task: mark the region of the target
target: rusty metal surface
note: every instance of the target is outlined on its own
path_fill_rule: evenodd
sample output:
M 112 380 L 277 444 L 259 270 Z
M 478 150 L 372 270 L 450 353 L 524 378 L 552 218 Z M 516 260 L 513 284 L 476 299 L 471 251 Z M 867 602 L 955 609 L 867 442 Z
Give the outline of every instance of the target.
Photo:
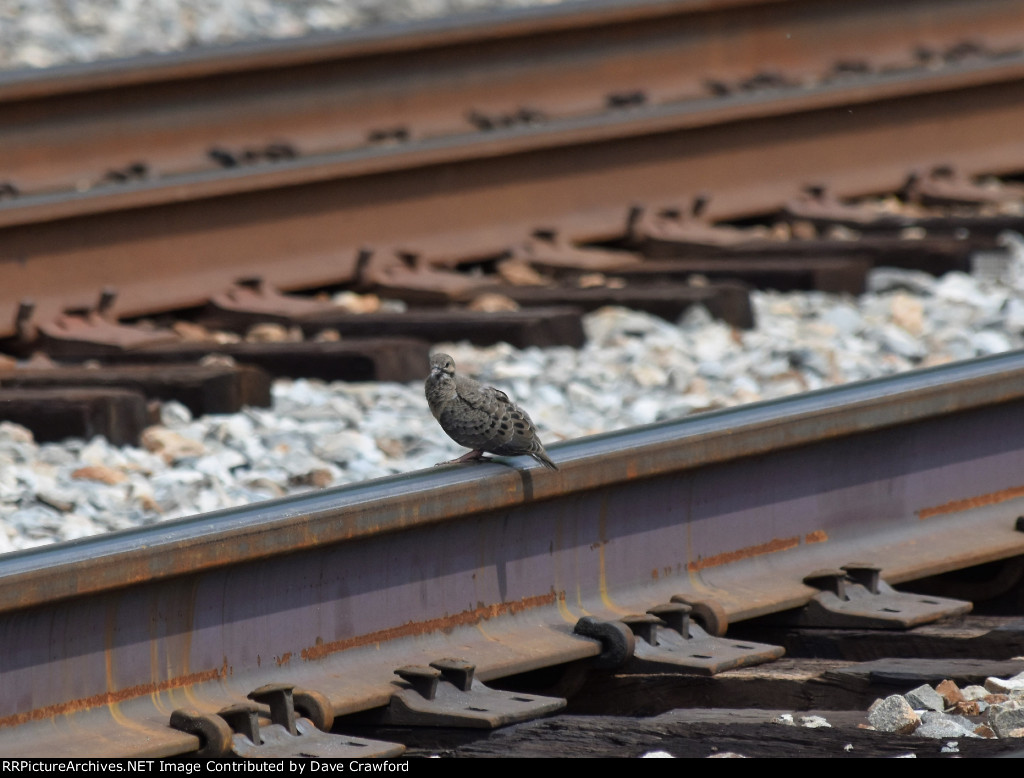
M 1024 44 L 1024 11 L 1012 0 L 910 0 L 897 4 L 874 0 L 727 0 L 623 2 L 619 0 L 470 16 L 406 25 L 315 36 L 301 41 L 238 45 L 220 50 L 0 74 L 0 101 L 3 111 L 0 171 L 24 193 L 81 188 L 127 177 L 160 177 L 216 165 L 208 153 L 215 147 L 237 156 L 283 141 L 303 155 L 368 144 L 374 135 L 412 138 L 463 133 L 480 126 L 500 126 L 522 114 L 559 117 L 598 112 L 610 104 L 650 104 L 712 94 L 709 85 L 738 84 L 767 73 L 782 84 L 820 77 L 840 65 L 879 68 L 910 65 L 945 54 L 967 40 L 978 50 L 1000 50 Z M 624 95 L 640 95 L 639 101 L 622 101 Z
M 122 191 L 0 203 L 0 265 L 6 283 L 0 291 L 0 335 L 14 333 L 20 301 L 33 296 L 39 319 L 57 316 L 65 307 L 91 307 L 101 286 L 116 287 L 118 316 L 199 303 L 243 277 L 258 276 L 283 289 L 338 282 L 356 276 L 361 246 L 405 246 L 429 252 L 436 245 L 461 245 L 464 251 L 501 251 L 553 222 L 570 239 L 607 239 L 624 233 L 631 202 L 678 202 L 681 188 L 714 192 L 711 217 L 779 207 L 809 181 L 829 180 L 836 196 L 894 189 L 902 183 L 908 166 L 923 167 L 954 157 L 965 175 L 1024 167 L 1018 98 L 1024 77 L 1024 58 L 987 68 L 961 68 L 955 75 L 923 73 L 889 79 L 886 98 L 874 88 L 835 87 L 779 101 L 743 96 L 672 108 L 664 107 L 532 130 L 510 130 L 463 138 L 430 140 L 401 149 L 358 151 L 284 164 L 264 172 L 196 174 L 175 184 L 141 184 Z M 857 150 L 874 149 L 868 161 Z
M 0 560 L 0 676 L 0 753 L 166 753 L 197 748 L 197 739 L 166 727 L 170 711 L 181 708 L 213 713 L 269 683 L 287 683 L 325 695 L 337 715 L 384 705 L 395 690 L 394 670 L 450 657 L 473 663 L 481 680 L 599 654 L 600 644 L 572 633 L 580 616 L 617 619 L 673 600 L 702 601 L 733 621 L 804 604 L 817 592 L 802 581 L 816 570 L 870 562 L 892 583 L 1024 553 L 1024 534 L 1014 527 L 1024 508 L 1024 353 L 1013 353 L 556 445 L 558 474 L 520 462 L 429 470 L 6 556 Z M 105 728 L 108 735 L 90 740 L 85 735 Z
M 153 62 L 131 74 L 111 65 L 0 77 L 0 167 L 22 194 L 0 202 L 0 335 L 13 334 L 19 302 L 32 297 L 38 321 L 50 320 L 68 308 L 92 307 L 101 287 L 116 287 L 118 317 L 198 304 L 241 279 L 257 275 L 285 290 L 354 280 L 361 249 L 447 250 L 449 256 L 517 247 L 539 228 L 556 229 L 568 242 L 621 234 L 630 205 L 678 201 L 699 191 L 713 191 L 712 219 L 779 207 L 805 184 L 827 181 L 837 197 L 899 186 L 910 168 L 927 170 L 954 160 L 962 176 L 1022 167 L 1018 98 L 1024 64 L 1012 55 L 992 56 L 1024 45 L 1021 5 L 1011 1 L 919 0 L 903 3 L 706 0 L 699 2 L 616 4 L 518 14 L 502 22 L 438 23 L 392 39 L 380 32 L 343 35 L 289 46 L 243 47 L 203 60 L 189 54 Z M 207 156 L 212 144 L 242 152 L 280 141 L 295 147 L 296 157 L 223 169 Z M 401 142 L 369 143 L 366 135 L 398 124 L 409 127 Z M 747 90 L 740 82 L 767 68 L 778 74 L 768 90 Z M 521 114 L 526 103 L 542 120 L 507 124 L 492 118 Z M 108 170 L 127 167 L 126 183 L 94 185 Z M 951 57 L 967 34 L 983 56 Z M 816 83 L 845 62 L 845 76 Z M 490 130 L 480 130 L 480 115 L 491 115 Z

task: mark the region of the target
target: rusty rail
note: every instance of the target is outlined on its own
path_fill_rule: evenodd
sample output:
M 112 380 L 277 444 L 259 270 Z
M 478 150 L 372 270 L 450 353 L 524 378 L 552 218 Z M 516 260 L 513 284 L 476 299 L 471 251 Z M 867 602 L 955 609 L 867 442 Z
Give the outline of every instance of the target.
M 164 755 L 196 750 L 198 739 L 167 727 L 169 712 L 182 707 L 213 712 L 271 681 L 292 684 L 324 694 L 336 715 L 387 704 L 395 668 L 453 656 L 473 662 L 484 680 L 598 655 L 601 644 L 572 632 L 580 616 L 620 619 L 683 595 L 734 621 L 804 605 L 815 591 L 803 581 L 813 571 L 859 562 L 877 565 L 891 584 L 1024 553 L 1021 441 L 1024 437 L 1024 353 L 1016 352 L 551 446 L 560 469 L 556 474 L 519 462 L 418 472 L 11 555 L 0 560 L 1 754 Z
M 1021 48 L 1024 13 L 1013 0 L 912 0 L 896 5 L 875 0 L 851 4 L 827 0 L 660 0 L 591 2 L 520 10 L 309 37 L 298 41 L 245 44 L 211 50 L 0 74 L 0 104 L 4 105 L 0 172 L 24 193 L 90 188 L 141 175 L 159 177 L 215 167 L 209 150 L 219 148 L 223 162 L 235 151 L 240 165 L 276 140 L 305 156 L 385 141 L 416 140 L 545 119 L 602 113 L 610 106 L 675 102 L 730 89 L 740 92 L 751 78 L 792 84 L 817 81 L 837 71 L 911 69 L 966 48 L 965 54 Z
M 779 208 L 805 184 L 825 182 L 837 197 L 898 187 L 909 170 L 954 162 L 962 174 L 1011 172 L 1024 167 L 1018 96 L 1024 71 L 1022 9 L 1012 0 L 923 0 L 903 3 L 760 0 L 706 0 L 699 2 L 599 3 L 579 8 L 525 11 L 496 21 L 431 23 L 394 38 L 380 31 L 331 36 L 304 43 L 237 47 L 207 58 L 191 54 L 120 65 L 106 64 L 0 77 L 0 170 L 20 194 L 0 200 L 0 337 L 24 327 L 28 300 L 37 320 L 49 320 L 66 310 L 95 308 L 105 287 L 118 290 L 110 314 L 127 316 L 198 304 L 242 278 L 257 276 L 285 290 L 358 280 L 363 247 L 382 255 L 399 250 L 443 264 L 507 249 L 544 227 L 573 242 L 622 236 L 632 206 L 677 203 L 700 191 L 711 192 L 710 219 Z

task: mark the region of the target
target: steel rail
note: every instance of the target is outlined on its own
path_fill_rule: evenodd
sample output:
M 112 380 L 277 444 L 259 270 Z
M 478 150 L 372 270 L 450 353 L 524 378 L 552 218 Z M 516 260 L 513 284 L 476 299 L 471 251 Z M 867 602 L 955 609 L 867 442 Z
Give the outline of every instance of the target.
M 833 0 L 647 0 L 640 2 L 593 1 L 546 8 L 522 9 L 316 36 L 296 41 L 252 43 L 204 51 L 0 74 L 0 176 L 27 193 L 94 186 L 106 171 L 143 161 L 153 175 L 178 174 L 213 165 L 206 152 L 214 145 L 235 151 L 283 139 L 304 155 L 366 145 L 374 132 L 404 127 L 410 139 L 460 134 L 472 128 L 470 115 L 512 116 L 525 107 L 557 118 L 602 111 L 611 95 L 642 93 L 652 104 L 708 95 L 708 82 L 732 84 L 767 72 L 797 82 L 821 78 L 839 64 L 875 69 L 912 66 L 924 51 L 934 58 L 966 43 L 991 52 L 1024 46 L 1024 10 L 1012 0 L 914 0 L 897 4 L 868 0 L 854 4 Z
M 394 668 L 454 656 L 474 662 L 483 680 L 597 655 L 598 643 L 572 634 L 575 621 L 585 614 L 610 619 L 645 611 L 677 594 L 712 602 L 732 621 L 801 606 L 815 593 L 802 580 L 813 571 L 859 561 L 878 565 L 891 584 L 1024 553 L 1019 517 L 1024 511 L 1024 352 L 1015 352 L 554 445 L 557 474 L 521 462 L 423 471 L 5 556 L 0 565 L 0 753 L 164 755 L 197 749 L 197 738 L 167 728 L 169 713 L 180 706 L 213 712 L 268 682 L 286 682 L 325 694 L 337 715 L 387 704 Z
M 396 38 L 380 31 L 344 34 L 295 45 L 244 46 L 207 57 L 193 55 L 0 76 L 0 169 L 25 191 L 0 203 L 0 336 L 15 335 L 20 304 L 31 300 L 37 321 L 95 304 L 103 288 L 118 289 L 110 314 L 127 316 L 204 303 L 211 292 L 255 274 L 286 290 L 353 281 L 359 248 L 408 249 L 453 259 L 508 248 L 539 227 L 556 227 L 571 240 L 603 239 L 621 234 L 629 206 L 674 203 L 702 190 L 714 194 L 708 216 L 723 218 L 778 208 L 803 185 L 827 181 L 837 197 L 898 187 L 909 168 L 955 162 L 964 174 L 1013 172 L 1022 166 L 1018 104 L 1022 67 L 1020 55 L 966 60 L 959 65 L 910 67 L 919 48 L 941 53 L 968 39 L 990 54 L 1024 46 L 1023 7 L 1013 1 L 917 0 L 904 3 L 765 0 L 705 0 L 698 2 L 605 3 L 422 26 Z M 202 165 L 212 140 L 236 150 L 284 138 L 301 154 L 296 160 L 222 170 Z M 706 98 L 706 80 L 735 83 L 767 69 L 780 73 L 790 88 Z M 101 171 L 145 160 L 154 178 L 103 187 L 83 179 L 82 160 Z M 484 132 L 473 130 L 466 111 L 512 116 L 535 105 L 543 120 Z M 865 41 L 873 42 L 866 75 L 817 82 L 839 63 L 863 62 Z M 368 132 L 400 126 L 409 129 L 405 143 L 367 143 Z M 640 93 L 641 106 L 609 111 L 609 95 Z

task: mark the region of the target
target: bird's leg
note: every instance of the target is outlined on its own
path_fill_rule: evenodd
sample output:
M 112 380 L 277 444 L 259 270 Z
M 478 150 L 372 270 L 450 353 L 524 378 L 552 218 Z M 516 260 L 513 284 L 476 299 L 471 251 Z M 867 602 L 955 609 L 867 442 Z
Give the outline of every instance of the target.
M 486 462 L 493 461 L 489 458 L 484 456 L 484 451 L 482 450 L 473 450 L 458 458 L 440 463 L 434 466 L 439 466 L 449 464 L 458 464 L 470 462 Z

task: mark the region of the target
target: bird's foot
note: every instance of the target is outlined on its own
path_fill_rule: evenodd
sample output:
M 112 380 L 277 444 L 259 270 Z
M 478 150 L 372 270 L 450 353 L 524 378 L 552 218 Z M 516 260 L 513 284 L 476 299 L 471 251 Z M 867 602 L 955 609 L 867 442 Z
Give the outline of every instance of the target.
M 459 464 L 471 462 L 489 462 L 494 461 L 490 458 L 485 456 L 483 450 L 475 450 L 455 459 L 438 463 L 434 466 L 441 466 L 451 464 Z

